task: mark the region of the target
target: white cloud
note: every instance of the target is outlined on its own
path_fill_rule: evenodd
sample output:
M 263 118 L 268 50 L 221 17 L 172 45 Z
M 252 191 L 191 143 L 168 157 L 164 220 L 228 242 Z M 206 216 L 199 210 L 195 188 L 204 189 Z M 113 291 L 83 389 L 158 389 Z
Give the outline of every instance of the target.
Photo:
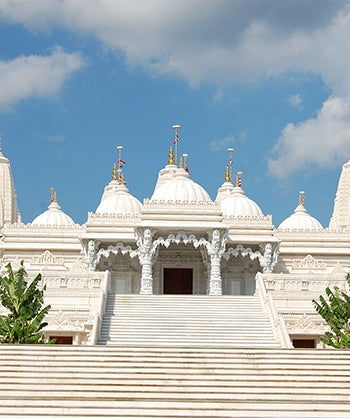
M 211 82 L 220 88 L 239 82 L 249 82 L 258 78 L 275 77 L 288 71 L 318 74 L 332 91 L 332 97 L 324 104 L 317 117 L 297 125 L 289 124 L 284 128 L 275 148 L 275 159 L 271 159 L 269 164 L 270 172 L 284 178 L 294 171 L 313 163 L 322 166 L 339 159 L 341 147 L 347 148 L 348 123 L 334 107 L 347 108 L 350 95 L 350 78 L 348 74 L 350 55 L 350 0 L 283 0 L 236 1 L 216 0 L 179 0 L 175 1 L 153 0 L 133 2 L 129 0 L 50 0 L 0 0 L 0 18 L 8 22 L 20 23 L 33 30 L 47 30 L 53 27 L 65 28 L 81 35 L 95 36 L 105 47 L 125 56 L 128 65 L 140 65 L 154 74 L 172 74 L 186 79 L 193 85 L 203 82 Z M 5 89 L 8 97 L 14 96 L 13 100 L 31 95 L 45 95 L 55 90 L 55 84 L 45 83 L 42 91 L 33 81 L 23 86 L 20 78 L 20 87 L 14 86 L 14 92 Z M 223 139 L 223 145 L 214 140 L 211 146 L 213 150 L 227 145 Z M 300 96 L 295 95 L 290 104 L 301 105 Z M 223 100 L 223 94 L 220 90 L 214 100 Z M 327 151 L 326 163 L 322 154 Z M 0 100 L 4 100 L 4 95 L 0 93 Z
M 109 48 L 124 53 L 129 64 L 142 65 L 157 74 L 171 73 L 187 79 L 192 83 L 207 81 L 219 84 L 244 80 L 248 81 L 255 77 L 278 75 L 287 70 L 304 71 L 314 71 L 322 75 L 331 84 L 350 84 L 346 71 L 350 49 L 350 13 L 345 0 L 322 0 L 285 0 L 281 3 L 274 0 L 262 0 L 253 2 L 216 0 L 179 0 L 175 2 L 156 0 L 133 2 L 122 0 L 115 2 L 108 0 L 37 0 L 0 0 L 0 18 L 8 21 L 19 22 L 30 28 L 37 30 L 58 26 L 83 34 L 93 35 Z
M 64 52 L 61 48 L 55 48 L 50 55 L 46 56 L 30 55 L 32 56 L 21 56 L 11 61 L 0 61 L 0 107 L 5 109 L 19 101 L 33 97 L 41 98 L 51 96 L 57 93 L 67 78 L 69 76 L 84 65 L 83 59 L 79 55 Z
M 224 138 L 219 140 L 214 140 L 211 142 L 210 142 L 209 146 L 212 152 L 216 152 L 232 146 L 236 141 L 235 137 L 233 136 L 228 136 Z
M 302 99 L 300 95 L 301 94 L 294 94 L 296 95 L 291 95 L 288 99 L 288 103 L 292 106 L 296 108 L 302 109 Z
M 350 158 L 350 98 L 330 97 L 323 105 L 316 117 L 295 125 L 291 123 L 285 127 L 274 149 L 275 158 L 269 159 L 268 164 L 270 173 L 280 178 L 286 178 L 293 173 L 303 169 L 309 165 L 313 164 L 320 168 L 332 167 Z

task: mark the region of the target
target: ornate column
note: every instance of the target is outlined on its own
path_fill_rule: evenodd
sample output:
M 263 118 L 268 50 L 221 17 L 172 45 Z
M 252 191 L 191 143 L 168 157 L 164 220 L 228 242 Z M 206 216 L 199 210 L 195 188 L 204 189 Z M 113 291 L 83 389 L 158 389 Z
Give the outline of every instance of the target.
M 138 249 L 137 253 L 142 269 L 140 288 L 140 294 L 153 294 L 153 288 L 152 265 L 153 250 L 152 235 L 150 229 L 146 228 L 143 233 L 137 232 L 137 243 Z
M 84 261 L 87 265 L 87 270 L 90 271 L 95 271 L 96 266 L 97 262 L 97 248 L 98 244 L 97 242 L 93 240 L 89 240 L 87 244 L 87 249 L 85 246 L 84 250 L 85 256 Z
M 208 243 L 207 248 L 210 259 L 211 265 L 210 269 L 209 288 L 209 295 L 222 295 L 222 290 L 221 267 L 221 258 L 224 252 L 227 239 L 226 233 L 220 240 L 220 230 L 214 230 L 212 236 L 211 243 Z
M 263 247 L 263 245 L 260 246 L 264 249 L 264 253 L 263 256 L 259 257 L 259 262 L 263 269 L 263 273 L 272 273 L 274 266 L 276 265 L 279 253 L 279 248 L 277 244 L 273 247 L 271 243 L 266 243 Z

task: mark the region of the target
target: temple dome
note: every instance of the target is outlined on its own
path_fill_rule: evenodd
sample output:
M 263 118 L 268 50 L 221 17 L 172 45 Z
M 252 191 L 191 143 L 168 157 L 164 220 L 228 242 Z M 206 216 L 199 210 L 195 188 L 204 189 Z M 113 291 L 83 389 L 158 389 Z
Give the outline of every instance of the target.
M 72 218 L 63 212 L 60 207 L 56 201 L 52 201 L 50 205 L 48 206 L 48 210 L 39 215 L 32 221 L 32 225 L 55 226 L 59 226 L 76 225 Z
M 99 205 L 96 210 L 96 214 L 120 215 L 125 216 L 136 216 L 141 214 L 142 206 L 141 202 L 129 193 L 128 189 L 124 184 L 120 184 L 116 181 L 112 181 L 106 188 L 103 196 Z
M 252 200 L 247 197 L 241 187 L 233 187 L 231 190 L 230 196 L 225 198 L 220 202 L 221 206 L 222 213 L 224 217 L 235 217 L 240 216 L 244 217 L 251 216 L 264 216 L 262 211 L 258 205 Z
M 172 178 L 156 188 L 151 198 L 151 201 L 163 201 L 170 202 L 168 201 L 193 202 L 211 202 L 211 198 L 204 188 L 189 178 L 189 174 L 182 168 L 177 169 Z
M 294 213 L 283 221 L 279 226 L 278 229 L 283 230 L 301 230 L 306 231 L 315 230 L 319 231 L 324 229 L 318 220 L 307 213 L 307 211 L 303 205 L 299 204 L 294 211 Z

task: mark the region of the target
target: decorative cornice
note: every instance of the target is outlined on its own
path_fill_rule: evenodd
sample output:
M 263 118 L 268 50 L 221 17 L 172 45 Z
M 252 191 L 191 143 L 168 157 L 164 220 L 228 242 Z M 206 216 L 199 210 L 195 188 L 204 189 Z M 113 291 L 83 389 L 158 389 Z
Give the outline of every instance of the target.
M 217 202 L 207 201 L 200 201 L 192 200 L 194 201 L 182 200 L 167 200 L 144 199 L 144 206 L 160 206 L 173 207 L 173 206 L 194 208 L 200 206 L 200 207 L 204 207 L 219 208 L 219 206 Z

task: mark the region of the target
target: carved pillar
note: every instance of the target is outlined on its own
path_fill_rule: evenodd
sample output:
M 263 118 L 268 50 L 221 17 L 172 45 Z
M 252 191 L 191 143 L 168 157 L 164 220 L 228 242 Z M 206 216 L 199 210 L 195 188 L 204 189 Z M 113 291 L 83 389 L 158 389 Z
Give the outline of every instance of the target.
M 96 252 L 98 243 L 93 240 L 89 240 L 87 246 L 86 255 L 84 260 L 87 265 L 87 270 L 90 271 L 94 271 L 96 267 L 97 261 L 97 254 Z
M 259 261 L 264 273 L 272 273 L 274 266 L 276 265 L 279 253 L 279 248 L 277 244 L 273 247 L 271 243 L 266 243 L 263 247 L 263 245 L 260 246 L 264 249 L 264 252 L 263 256 L 259 257 Z
M 211 265 L 210 269 L 209 290 L 209 295 L 222 295 L 221 265 L 221 257 L 224 252 L 227 239 L 226 233 L 220 240 L 220 230 L 214 230 L 212 236 L 211 243 L 208 243 L 207 248 L 210 259 Z
M 137 231 L 137 240 L 138 252 L 137 252 L 142 269 L 140 288 L 140 294 L 153 294 L 153 288 L 152 265 L 152 257 L 155 249 L 152 240 L 152 232 L 148 228 L 143 231 L 143 233 Z
M 140 289 L 140 294 L 153 294 L 153 287 L 152 266 L 152 256 L 149 254 L 142 254 L 144 255 L 140 256 L 140 261 L 142 268 L 141 282 Z
M 214 254 L 210 256 L 211 264 L 210 274 L 209 287 L 209 295 L 222 295 L 222 289 L 221 268 L 221 256 L 222 255 Z

